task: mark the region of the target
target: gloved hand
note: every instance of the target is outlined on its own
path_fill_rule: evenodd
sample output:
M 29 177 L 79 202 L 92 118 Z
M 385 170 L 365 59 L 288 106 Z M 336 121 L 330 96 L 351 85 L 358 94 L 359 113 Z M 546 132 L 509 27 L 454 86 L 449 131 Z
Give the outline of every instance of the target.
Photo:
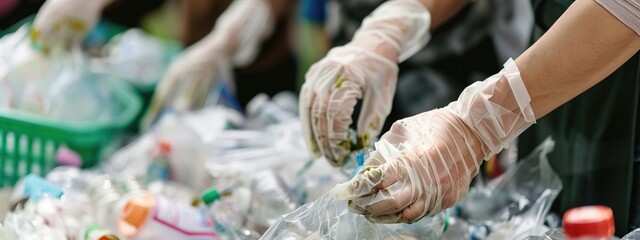
M 233 66 L 242 66 L 247 65 L 253 61 L 257 55 L 261 41 L 271 34 L 275 21 L 268 2 L 264 0 L 235 0 L 219 18 L 214 28 L 208 35 L 186 50 L 179 58 L 174 61 L 158 86 L 149 109 L 141 125 L 144 130 L 154 122 L 163 109 L 170 107 L 176 111 L 183 112 L 203 107 L 212 88 L 221 80 L 231 81 L 231 70 Z M 234 82 L 228 82 L 232 86 Z
M 410 223 L 418 220 L 424 216 L 432 216 L 444 209 L 450 207 L 465 196 L 472 178 L 478 173 L 478 168 L 483 160 L 497 153 L 527 128 L 535 122 L 535 116 L 529 104 L 530 98 L 514 62 L 509 60 L 502 71 L 482 82 L 477 82 L 465 89 L 458 100 L 441 109 L 430 111 L 395 122 L 390 131 L 384 135 L 376 145 L 376 150 L 366 162 L 361 172 L 348 182 L 335 187 L 332 191 L 337 199 L 350 200 L 349 205 L 351 211 L 365 215 L 369 221 L 381 223 Z
M 334 165 L 342 165 L 345 159 L 355 146 L 351 146 L 349 128 L 352 122 L 351 116 L 358 99 L 362 99 L 362 107 L 357 125 L 358 147 L 365 147 L 371 139 L 378 135 L 386 117 L 390 112 L 397 79 L 397 62 L 405 60 L 426 45 L 429 39 L 430 15 L 427 9 L 417 0 L 395 0 L 384 3 L 365 19 L 360 29 L 356 32 L 352 41 L 344 46 L 332 49 L 325 58 L 312 66 L 305 76 L 306 81 L 301 90 L 300 111 L 304 136 L 314 154 L 324 155 Z
M 101 12 L 112 0 L 48 0 L 43 4 L 34 21 L 31 37 L 34 42 L 38 43 L 45 49 L 60 47 L 66 48 L 83 40 L 88 31 L 96 24 Z

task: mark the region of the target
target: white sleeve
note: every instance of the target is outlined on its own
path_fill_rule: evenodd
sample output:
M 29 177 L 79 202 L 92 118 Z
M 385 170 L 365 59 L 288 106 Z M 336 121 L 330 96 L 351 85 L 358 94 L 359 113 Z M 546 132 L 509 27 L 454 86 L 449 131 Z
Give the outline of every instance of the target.
M 599 4 L 607 10 L 618 19 L 634 31 L 640 36 L 640 0 L 596 0 Z

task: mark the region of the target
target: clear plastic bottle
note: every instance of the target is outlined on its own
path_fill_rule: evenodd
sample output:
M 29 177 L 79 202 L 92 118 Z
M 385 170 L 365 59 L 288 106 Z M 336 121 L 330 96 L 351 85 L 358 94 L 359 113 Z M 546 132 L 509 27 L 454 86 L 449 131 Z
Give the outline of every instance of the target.
M 117 223 L 117 216 L 119 212 L 119 202 L 123 196 L 118 190 L 116 185 L 109 175 L 104 175 L 96 178 L 90 184 L 88 193 L 94 205 L 93 206 L 95 219 L 98 224 L 109 229 L 116 229 Z
M 216 188 L 209 188 L 202 193 L 200 200 L 207 209 L 206 211 L 211 215 L 214 221 L 216 231 L 224 239 L 256 240 L 261 238 L 260 234 L 252 230 L 242 227 L 244 224 L 244 215 L 242 212 L 243 204 L 236 201 L 235 205 L 221 198 L 228 198 L 235 194 L 238 199 L 247 199 L 251 197 L 245 194 L 249 192 L 239 189 L 233 193 L 229 190 L 218 191 Z
M 172 150 L 172 146 L 170 142 L 163 140 L 158 140 L 157 143 L 156 148 L 153 154 L 154 156 L 148 167 L 148 178 L 150 182 L 158 180 L 167 181 L 171 179 L 170 170 L 170 163 L 169 158 Z

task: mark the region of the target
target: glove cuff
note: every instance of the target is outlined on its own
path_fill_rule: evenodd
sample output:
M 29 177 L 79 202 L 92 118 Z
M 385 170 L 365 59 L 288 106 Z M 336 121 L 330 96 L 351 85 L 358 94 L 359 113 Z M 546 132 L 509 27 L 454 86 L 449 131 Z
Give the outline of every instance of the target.
M 530 103 L 531 99 L 527 91 L 517 66 L 513 60 L 509 59 L 504 65 L 504 69 L 499 73 L 490 77 L 484 81 L 475 83 L 465 89 L 457 101 L 453 102 L 447 107 L 453 110 L 455 114 L 462 119 L 487 146 L 490 150 L 485 159 L 492 155 L 497 153 L 507 146 L 519 135 L 530 126 L 536 122 L 535 116 Z
M 275 24 L 275 20 L 269 3 L 264 0 L 235 0 L 223 14 L 219 17 L 215 27 L 211 33 L 213 38 L 224 43 L 225 47 L 233 49 L 229 55 L 235 66 L 244 66 L 250 64 L 257 56 L 262 40 L 271 34 Z
M 412 56 L 426 45 L 430 39 L 431 35 L 429 31 L 431 23 L 431 15 L 427 8 L 417 0 L 396 0 L 386 2 L 377 8 L 367 17 L 364 20 L 361 27 L 355 33 L 354 38 L 369 38 L 374 35 L 394 47 L 398 53 L 398 62 L 402 62 Z

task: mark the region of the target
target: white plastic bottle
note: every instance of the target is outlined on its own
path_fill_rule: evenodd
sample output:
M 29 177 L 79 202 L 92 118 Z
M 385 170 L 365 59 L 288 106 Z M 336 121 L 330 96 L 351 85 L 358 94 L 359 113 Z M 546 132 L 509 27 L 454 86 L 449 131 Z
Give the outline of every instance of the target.
M 128 239 L 135 240 L 170 239 L 199 240 L 219 240 L 218 236 L 215 234 L 213 221 L 203 212 L 198 209 L 188 205 L 178 203 L 170 199 L 163 196 L 149 193 L 143 193 L 134 196 L 127 200 L 119 216 L 118 231 L 120 235 Z

